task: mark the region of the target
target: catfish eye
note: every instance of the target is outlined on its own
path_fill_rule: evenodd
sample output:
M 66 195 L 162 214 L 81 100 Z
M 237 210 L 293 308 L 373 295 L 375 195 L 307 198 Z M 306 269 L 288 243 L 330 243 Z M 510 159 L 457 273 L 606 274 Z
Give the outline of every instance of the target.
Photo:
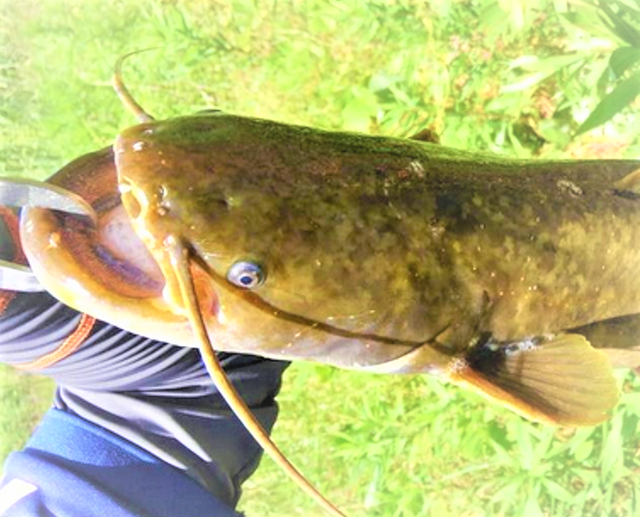
M 264 281 L 266 277 L 266 273 L 262 267 L 256 263 L 244 261 L 240 261 L 233 264 L 227 272 L 227 280 L 231 283 L 239 287 L 250 290 L 259 287 Z

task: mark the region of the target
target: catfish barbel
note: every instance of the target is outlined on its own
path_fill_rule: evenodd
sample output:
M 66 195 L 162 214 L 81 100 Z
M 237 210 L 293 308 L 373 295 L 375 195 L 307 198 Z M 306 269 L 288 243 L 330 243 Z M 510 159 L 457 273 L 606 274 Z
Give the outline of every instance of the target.
M 77 159 L 49 180 L 91 202 L 99 217 L 97 226 L 74 215 L 30 208 L 22 220 L 21 238 L 31 266 L 44 286 L 65 303 L 130 331 L 186 346 L 194 346 L 193 326 L 219 350 L 255 354 L 278 359 L 311 360 L 346 368 L 394 373 L 431 373 L 473 389 L 531 419 L 558 425 L 594 425 L 605 420 L 619 397 L 612 366 L 640 366 L 640 161 L 631 160 L 553 161 L 518 160 L 454 149 L 419 140 L 326 131 L 210 111 L 163 121 L 150 119 L 122 132 L 111 147 Z

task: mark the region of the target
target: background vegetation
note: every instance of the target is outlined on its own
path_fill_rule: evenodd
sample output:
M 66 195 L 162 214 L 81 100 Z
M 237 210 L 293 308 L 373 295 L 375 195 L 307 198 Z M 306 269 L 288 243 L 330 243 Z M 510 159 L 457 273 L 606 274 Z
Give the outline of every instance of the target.
M 232 112 L 336 129 L 340 128 L 402 136 L 427 128 L 437 131 L 445 145 L 525 157 L 637 157 L 640 151 L 636 94 L 640 93 L 638 1 L 509 0 L 279 0 L 164 0 L 0 0 L 0 174 L 45 178 L 74 157 L 109 144 L 117 133 L 134 122 L 118 103 L 108 83 L 115 58 L 131 50 L 159 47 L 127 61 L 125 77 L 143 107 L 162 118 L 216 106 Z M 282 412 L 273 437 L 327 495 L 352 516 L 630 516 L 640 514 L 639 446 L 640 382 L 628 372 L 619 372 L 624 394 L 612 421 L 593 429 L 554 429 L 529 423 L 500 408 L 426 376 L 396 377 L 344 372 L 316 365 L 296 364 L 288 371 L 280 399 Z M 0 371 L 0 427 L 1 453 L 20 447 L 49 401 L 51 386 L 47 380 L 17 375 L 5 368 Z M 291 485 L 268 459 L 247 484 L 241 506 L 249 516 L 320 515 L 320 511 Z

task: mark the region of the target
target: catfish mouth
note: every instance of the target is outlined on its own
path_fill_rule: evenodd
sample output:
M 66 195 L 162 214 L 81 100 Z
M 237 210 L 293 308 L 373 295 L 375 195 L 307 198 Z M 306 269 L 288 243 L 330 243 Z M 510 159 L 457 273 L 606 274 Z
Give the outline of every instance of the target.
M 56 276 L 58 280 L 72 288 L 77 275 L 81 272 L 88 273 L 93 283 L 102 287 L 101 291 L 111 293 L 115 296 L 135 299 L 158 298 L 162 296 L 165 280 L 155 260 L 134 231 L 120 199 L 113 153 L 111 147 L 83 156 L 67 165 L 47 181 L 78 195 L 93 207 L 97 216 L 95 223 L 84 217 L 57 211 L 37 208 L 24 209 L 22 216 L 22 231 L 25 251 L 34 270 L 42 272 L 38 276 L 43 285 L 49 289 L 49 276 Z M 75 295 L 59 296 L 58 289 L 52 288 L 52 292 L 68 304 Z M 86 310 L 85 306 L 77 309 Z
M 96 229 L 88 228 L 74 216 L 66 216 L 60 223 L 61 245 L 73 250 L 73 255 L 78 257 L 79 261 L 95 272 L 96 278 L 119 295 L 135 298 L 148 298 L 161 296 L 165 281 L 157 263 L 132 228 L 128 216 L 120 203 L 109 202 L 112 206 L 102 209 L 94 205 L 98 214 L 98 224 Z

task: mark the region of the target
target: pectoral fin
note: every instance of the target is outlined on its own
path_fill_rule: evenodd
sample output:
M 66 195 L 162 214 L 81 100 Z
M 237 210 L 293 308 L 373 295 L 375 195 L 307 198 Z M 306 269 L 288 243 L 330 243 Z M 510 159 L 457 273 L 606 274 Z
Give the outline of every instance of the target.
M 582 426 L 595 425 L 607 419 L 611 410 L 617 403 L 619 392 L 612 368 L 605 354 L 593 348 L 583 336 L 575 334 L 562 334 L 549 339 L 533 339 L 507 344 L 488 341 L 471 349 L 465 357 L 454 360 L 449 368 L 449 377 L 454 383 L 470 387 L 490 399 L 498 401 L 526 418 L 554 425 L 571 426 Z

